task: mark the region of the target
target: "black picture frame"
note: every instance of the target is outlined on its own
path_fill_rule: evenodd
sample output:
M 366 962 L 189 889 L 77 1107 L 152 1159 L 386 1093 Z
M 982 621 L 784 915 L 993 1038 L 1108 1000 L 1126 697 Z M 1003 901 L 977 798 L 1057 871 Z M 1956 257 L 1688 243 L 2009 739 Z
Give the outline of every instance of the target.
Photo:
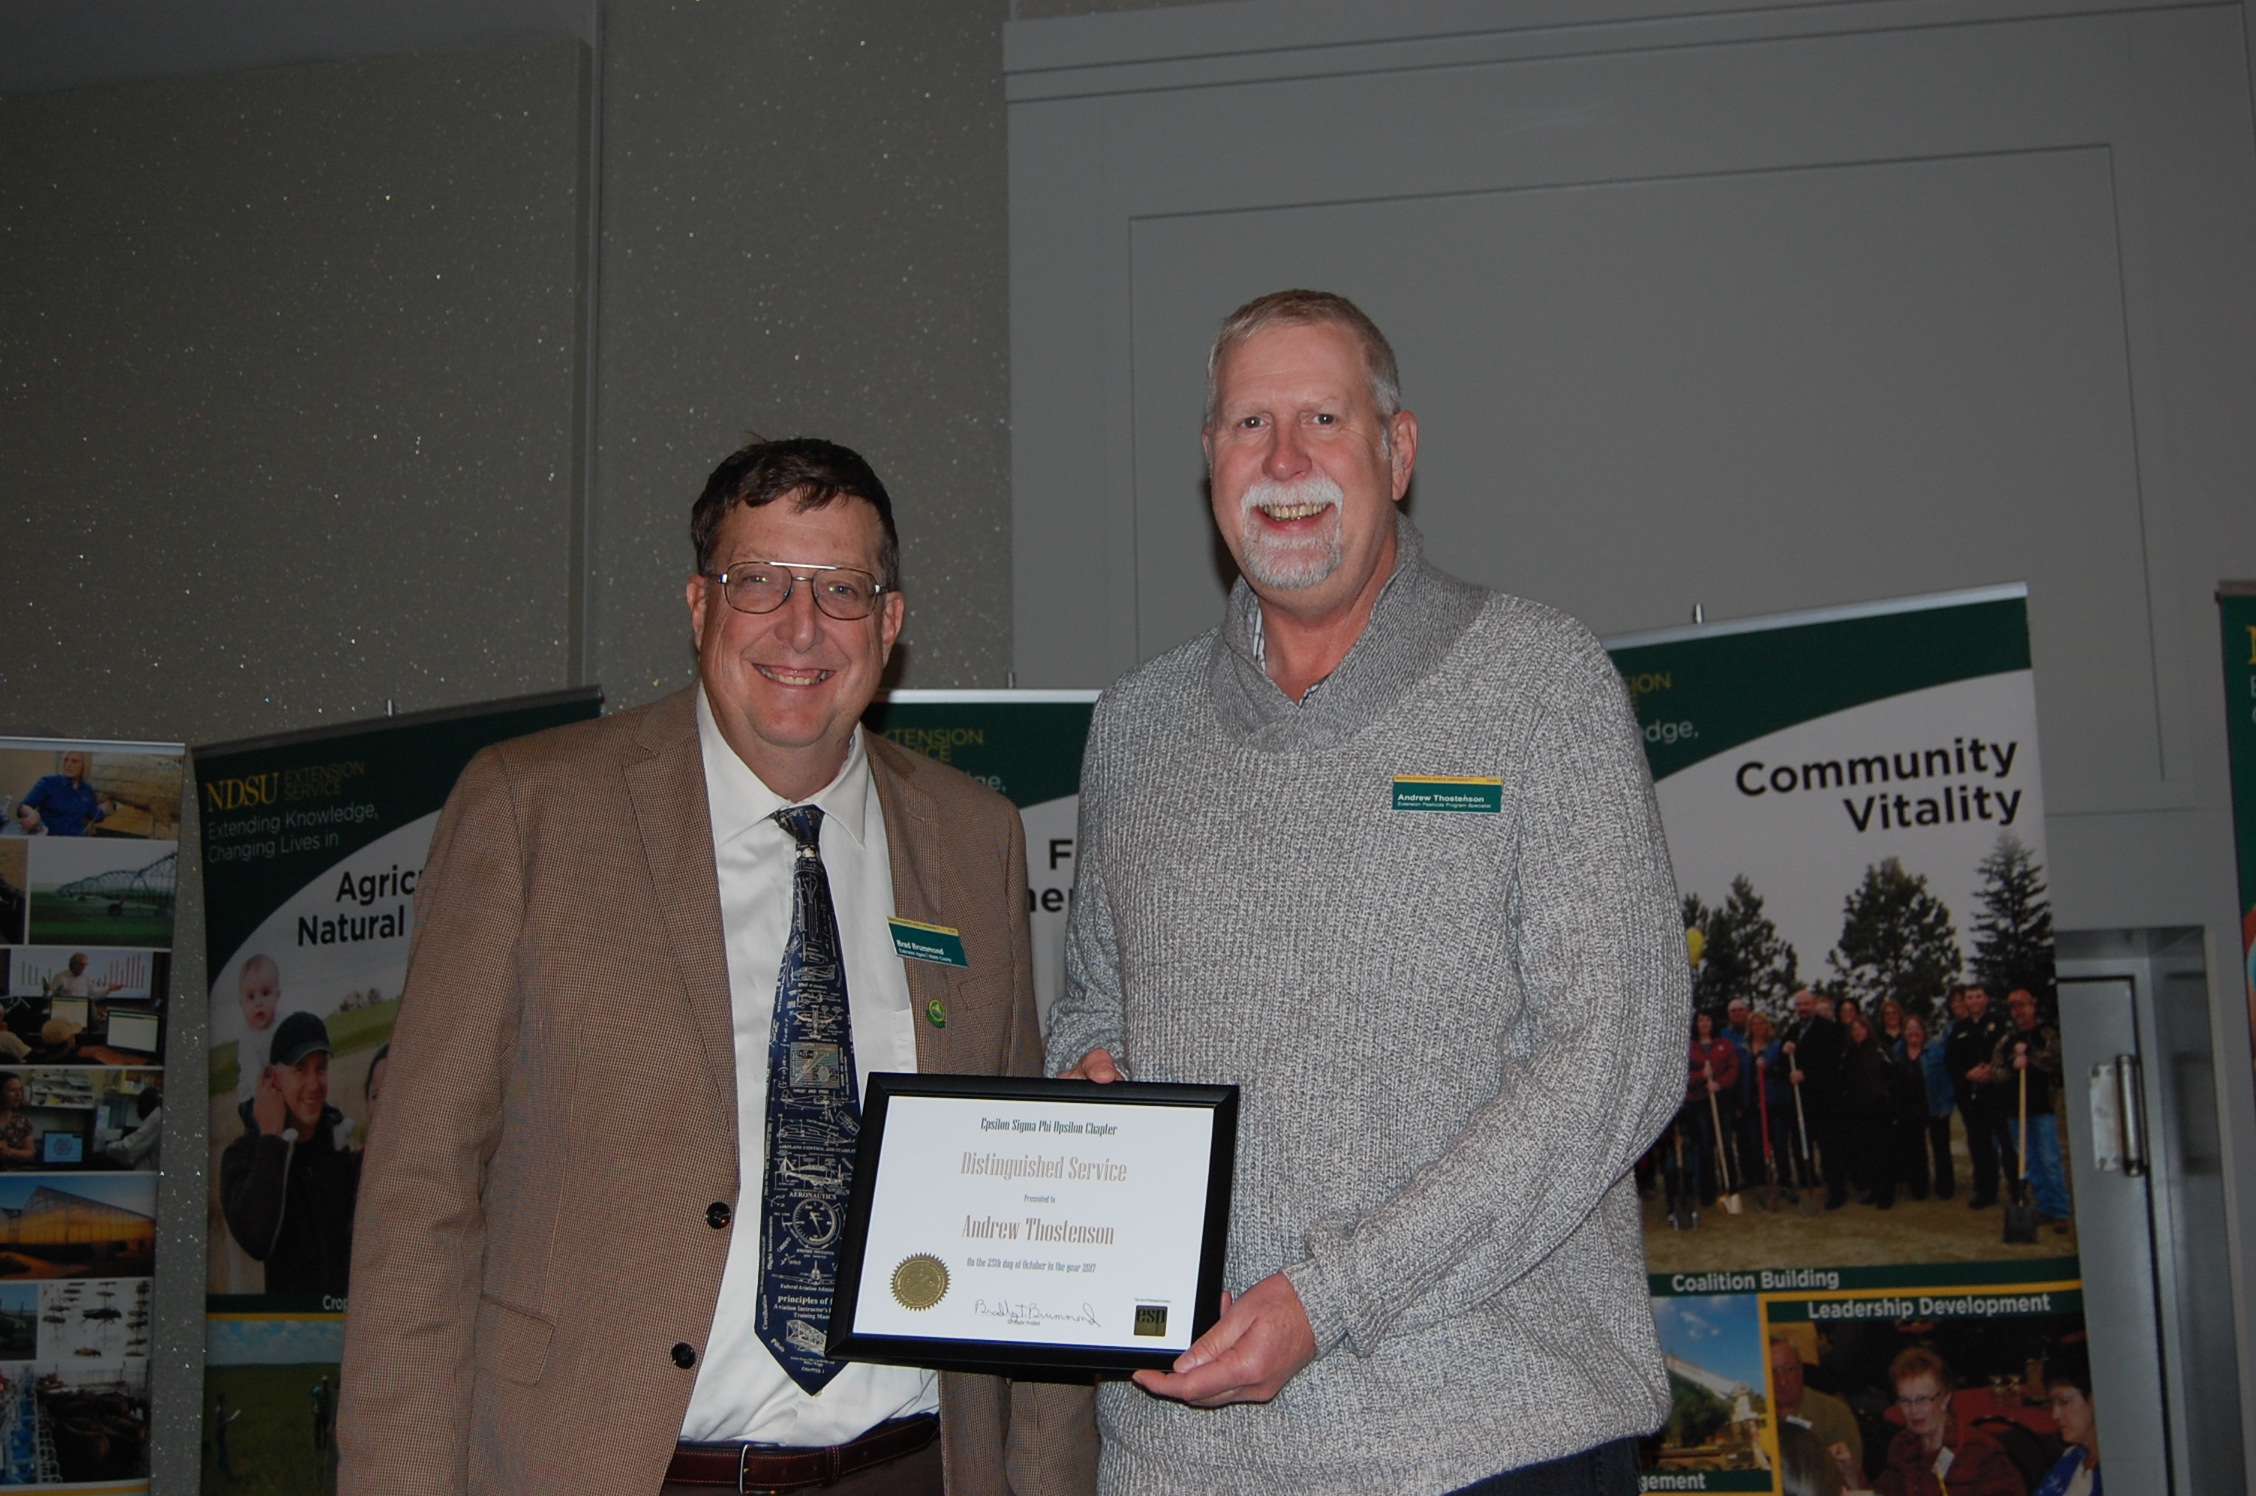
M 1064 1104 L 1144 1105 L 1201 1108 L 1213 1111 L 1205 1209 L 1192 1320 L 1193 1342 L 1218 1321 L 1234 1177 L 1239 1101 L 1238 1086 L 1119 1082 L 1104 1084 L 1076 1080 L 875 1072 L 867 1080 L 853 1185 L 841 1245 L 826 1352 L 833 1359 L 1007 1375 L 1052 1376 L 1171 1368 L 1181 1350 L 1141 1350 L 1112 1346 L 1057 1345 L 947 1337 L 909 1337 L 859 1332 L 854 1325 L 891 1097 L 908 1096 Z

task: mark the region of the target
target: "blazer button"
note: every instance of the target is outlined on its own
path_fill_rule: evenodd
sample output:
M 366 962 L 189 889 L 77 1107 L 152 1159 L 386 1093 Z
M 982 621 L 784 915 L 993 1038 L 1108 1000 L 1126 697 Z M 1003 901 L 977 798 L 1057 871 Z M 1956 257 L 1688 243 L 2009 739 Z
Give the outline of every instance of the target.
M 671 1356 L 675 1365 L 682 1369 L 690 1369 L 696 1364 L 697 1352 L 688 1343 L 677 1343 L 672 1347 Z
M 732 1214 L 730 1206 L 725 1202 L 714 1202 L 708 1206 L 704 1219 L 710 1227 L 716 1230 L 724 1229 L 729 1225 Z

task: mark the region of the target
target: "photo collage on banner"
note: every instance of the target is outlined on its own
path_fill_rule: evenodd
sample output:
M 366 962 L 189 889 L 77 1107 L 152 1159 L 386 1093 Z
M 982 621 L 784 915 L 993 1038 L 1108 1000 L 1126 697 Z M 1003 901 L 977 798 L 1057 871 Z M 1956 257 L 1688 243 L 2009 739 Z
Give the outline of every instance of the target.
M 485 745 L 598 715 L 601 697 L 595 687 L 196 749 L 209 972 L 207 1318 L 202 1487 L 205 1491 L 310 1496 L 335 1489 L 334 1437 L 353 1215 L 362 1150 L 381 1110 L 391 1028 L 405 981 L 416 885 L 443 805 L 464 765 Z
M 172 744 L 0 738 L 0 1180 L 0 1486 L 139 1493 L 148 1487 L 149 1361 L 167 1003 L 174 929 L 184 750 Z
M 1643 1489 L 1781 1492 L 1786 1470 L 1831 1466 L 1847 1491 L 1871 1489 L 1890 1467 L 1928 1469 L 1920 1434 L 1949 1419 L 1958 1476 L 2033 1491 L 2066 1453 L 2045 1375 L 2087 1357 L 2065 1132 L 2042 793 L 2024 589 L 2017 587 L 1665 632 L 1608 644 L 1637 707 L 1683 905 L 1696 1009 L 1680 1113 L 1637 1170 L 1653 1296 L 1674 1398 L 1665 1428 L 1645 1446 Z

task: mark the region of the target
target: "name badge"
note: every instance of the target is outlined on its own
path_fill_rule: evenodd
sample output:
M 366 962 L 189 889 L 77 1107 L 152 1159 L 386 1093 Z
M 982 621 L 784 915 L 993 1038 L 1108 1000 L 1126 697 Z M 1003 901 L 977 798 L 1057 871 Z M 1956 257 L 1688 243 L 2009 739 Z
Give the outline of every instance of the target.
M 897 954 L 904 959 L 958 967 L 969 967 L 960 932 L 953 928 L 892 917 L 887 921 Z
M 1501 815 L 1503 801 L 1502 778 L 1428 775 L 1396 775 L 1393 780 L 1392 808 L 1397 812 L 1414 811 Z

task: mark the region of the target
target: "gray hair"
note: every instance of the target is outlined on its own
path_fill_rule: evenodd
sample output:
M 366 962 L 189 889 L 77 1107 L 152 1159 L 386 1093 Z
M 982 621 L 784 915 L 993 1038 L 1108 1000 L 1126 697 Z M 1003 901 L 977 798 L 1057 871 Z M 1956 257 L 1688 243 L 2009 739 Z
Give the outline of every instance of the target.
M 1365 313 L 1348 299 L 1333 293 L 1302 289 L 1291 289 L 1260 296 L 1237 309 L 1223 321 L 1210 351 L 1207 371 L 1205 424 L 1210 428 L 1217 422 L 1219 397 L 1218 376 L 1222 360 L 1232 348 L 1274 326 L 1331 324 L 1345 328 L 1356 338 L 1364 358 L 1370 396 L 1382 425 L 1381 440 L 1391 447 L 1389 425 L 1401 408 L 1400 383 L 1396 356 L 1384 335 Z

